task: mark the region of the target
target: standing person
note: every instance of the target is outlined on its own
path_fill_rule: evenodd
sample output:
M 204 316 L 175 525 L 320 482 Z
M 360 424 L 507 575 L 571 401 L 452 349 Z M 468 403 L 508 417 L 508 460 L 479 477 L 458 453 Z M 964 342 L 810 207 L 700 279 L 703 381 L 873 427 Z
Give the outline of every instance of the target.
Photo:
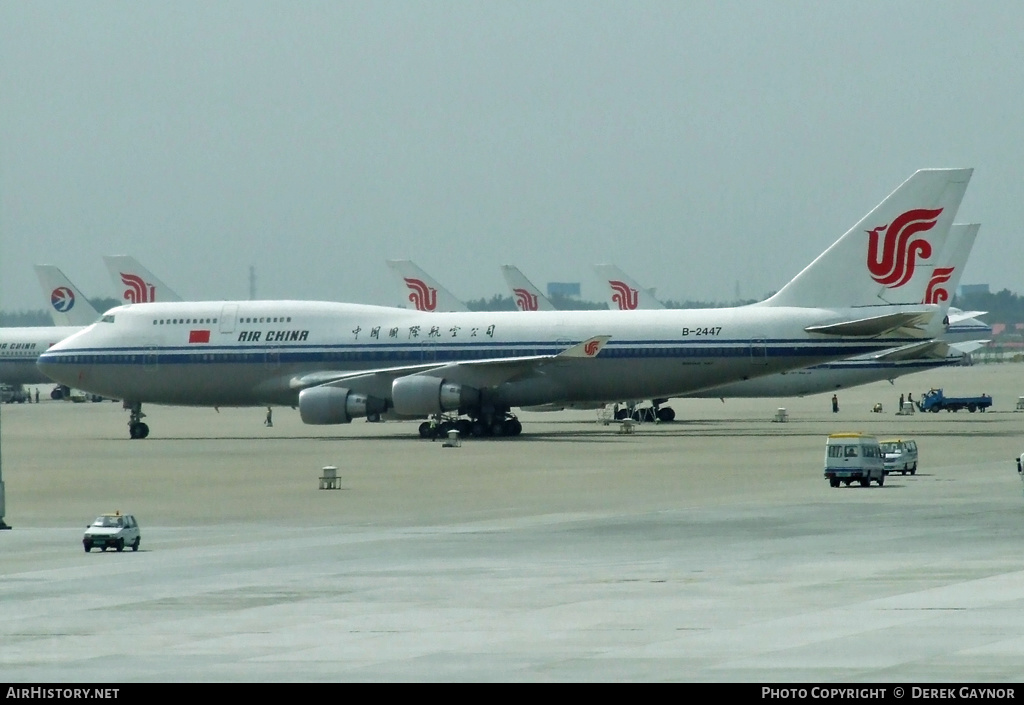
M 36 388 L 35 389 L 35 403 L 38 404 L 39 402 L 39 391 L 38 387 Z
M 272 416 L 272 408 L 268 406 L 265 420 L 264 425 L 268 427 L 273 427 Z
M 837 394 L 833 394 L 832 399 L 832 409 L 833 413 L 837 413 L 839 409 Z
M 899 404 L 898 411 L 900 413 L 902 413 L 905 399 L 904 400 L 904 395 L 901 393 L 899 400 Z

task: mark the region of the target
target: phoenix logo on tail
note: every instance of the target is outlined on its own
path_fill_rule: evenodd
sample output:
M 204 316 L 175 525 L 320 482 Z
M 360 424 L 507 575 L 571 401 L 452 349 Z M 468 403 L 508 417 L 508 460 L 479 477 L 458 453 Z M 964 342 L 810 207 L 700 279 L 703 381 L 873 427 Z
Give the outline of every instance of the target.
M 936 268 L 933 273 L 932 277 L 927 286 L 924 303 L 927 304 L 938 304 L 950 300 L 949 290 L 941 285 L 951 280 L 955 267 L 946 267 L 944 268 Z
M 612 299 L 618 306 L 620 310 L 636 310 L 638 303 L 638 291 L 628 286 L 625 282 L 617 280 L 610 280 L 609 284 L 613 291 Z
M 521 288 L 513 288 L 513 292 L 517 308 L 522 311 L 537 311 L 539 307 L 538 297 L 525 289 Z
M 600 341 L 596 340 L 590 340 L 584 347 L 584 352 L 586 356 L 591 357 L 595 355 L 600 349 L 601 345 Z
M 138 275 L 120 273 L 122 282 L 128 287 L 123 294 L 124 299 L 132 303 L 146 303 L 155 302 L 156 298 L 155 293 L 155 286 L 148 284 Z
M 75 301 L 75 297 L 73 291 L 67 287 L 62 286 L 54 289 L 51 293 L 51 304 L 59 313 L 66 313 L 74 307 Z
M 930 243 L 922 238 L 913 239 L 916 234 L 930 230 L 935 226 L 942 209 L 931 210 L 925 209 L 916 209 L 908 211 L 899 216 L 888 226 L 883 225 L 868 231 L 869 236 L 867 265 L 873 279 L 889 288 L 898 288 L 910 281 L 914 273 L 917 256 L 924 260 L 931 256 L 932 250 Z M 879 236 L 884 239 L 879 252 Z
M 421 280 L 407 277 L 403 279 L 411 292 L 408 298 L 413 304 L 417 311 L 434 311 L 437 306 L 437 290 L 428 286 Z

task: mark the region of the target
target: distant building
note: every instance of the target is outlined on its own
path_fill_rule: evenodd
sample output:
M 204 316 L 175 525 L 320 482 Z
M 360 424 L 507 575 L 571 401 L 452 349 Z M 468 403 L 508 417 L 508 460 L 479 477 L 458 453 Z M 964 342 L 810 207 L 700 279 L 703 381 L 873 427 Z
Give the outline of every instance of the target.
M 989 284 L 974 284 L 972 285 L 961 285 L 959 288 L 959 296 L 963 297 L 973 295 L 986 295 L 990 294 Z
M 550 297 L 562 297 L 569 298 L 574 297 L 579 298 L 581 295 L 581 286 L 579 282 L 549 282 L 547 285 L 547 295 Z

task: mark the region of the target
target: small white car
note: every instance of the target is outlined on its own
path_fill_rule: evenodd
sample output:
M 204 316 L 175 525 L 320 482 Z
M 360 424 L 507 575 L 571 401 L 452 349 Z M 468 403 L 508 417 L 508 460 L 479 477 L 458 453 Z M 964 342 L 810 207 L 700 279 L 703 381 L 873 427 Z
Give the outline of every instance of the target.
M 93 523 L 87 527 L 83 537 L 83 545 L 85 552 L 90 552 L 94 546 L 105 552 L 110 547 L 122 552 L 126 546 L 137 552 L 141 537 L 139 526 L 134 516 L 117 512 L 112 514 L 104 514 L 97 517 Z
M 918 447 L 916 441 L 903 439 L 888 439 L 880 441 L 880 447 L 884 456 L 885 475 L 897 473 L 916 475 L 918 463 Z

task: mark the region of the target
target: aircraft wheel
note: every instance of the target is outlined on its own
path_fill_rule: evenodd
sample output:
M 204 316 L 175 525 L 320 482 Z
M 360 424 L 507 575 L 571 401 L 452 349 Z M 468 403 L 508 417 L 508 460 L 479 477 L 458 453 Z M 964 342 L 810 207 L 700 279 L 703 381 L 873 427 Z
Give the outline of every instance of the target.
M 504 435 L 505 426 L 504 425 L 505 421 L 495 421 L 491 426 L 491 435 L 500 437 Z
M 129 425 L 130 439 L 135 439 L 139 438 L 139 423 L 133 423 Z
M 428 422 L 425 421 L 420 424 L 418 429 L 419 435 L 421 439 L 426 439 L 429 435 L 430 427 Z
M 509 435 L 515 436 L 519 436 L 521 433 L 523 428 L 521 422 L 517 419 L 511 419 L 512 427 L 512 431 Z
M 147 438 L 149 434 L 149 430 L 148 424 L 142 423 L 140 424 L 141 430 L 140 428 L 141 433 L 140 438 Z
M 664 422 L 670 422 L 674 421 L 675 417 L 675 411 L 670 407 L 663 407 L 659 408 L 657 414 L 659 421 Z
M 467 437 L 473 433 L 473 423 L 467 419 L 458 419 L 455 424 L 456 428 L 459 432 L 460 436 Z

